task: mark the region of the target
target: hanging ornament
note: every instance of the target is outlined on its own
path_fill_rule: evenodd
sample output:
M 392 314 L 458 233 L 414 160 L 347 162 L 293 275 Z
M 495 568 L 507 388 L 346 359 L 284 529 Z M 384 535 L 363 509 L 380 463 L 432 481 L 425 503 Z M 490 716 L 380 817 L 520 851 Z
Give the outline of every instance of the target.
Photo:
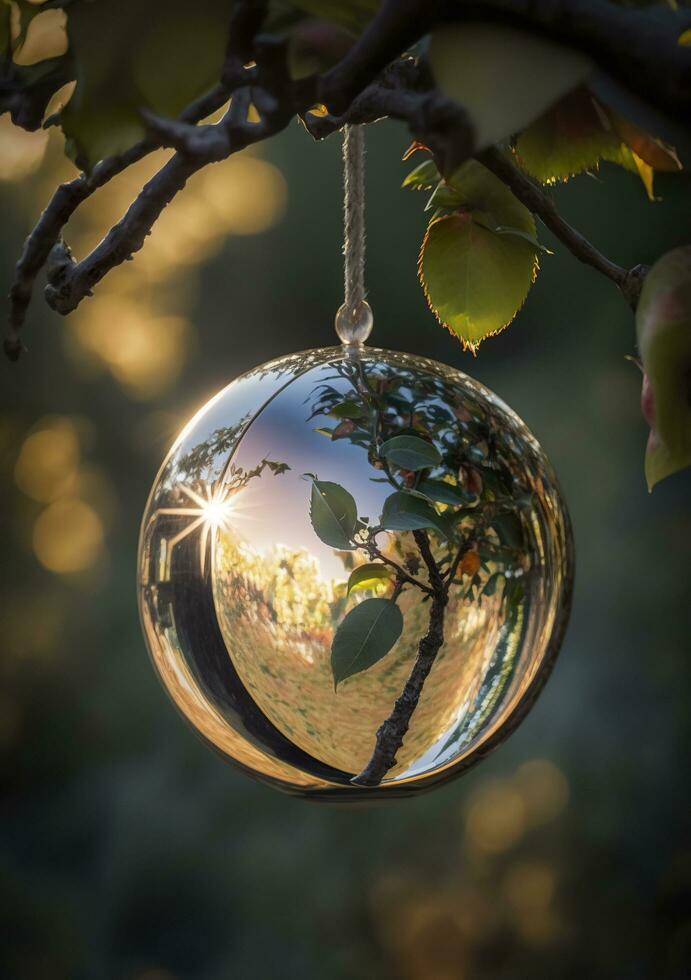
M 143 518 L 139 558 L 139 597 L 144 633 L 156 671 L 181 713 L 207 742 L 243 770 L 280 789 L 313 798 L 355 801 L 408 795 L 435 786 L 463 772 L 507 736 L 525 716 L 546 680 L 561 642 L 570 604 L 573 558 L 568 515 L 548 459 L 522 421 L 487 388 L 458 371 L 429 359 L 365 347 L 373 316 L 364 296 L 363 154 L 359 127 L 345 128 L 345 301 L 335 320 L 341 346 L 285 356 L 246 373 L 210 400 L 178 437 L 155 481 Z

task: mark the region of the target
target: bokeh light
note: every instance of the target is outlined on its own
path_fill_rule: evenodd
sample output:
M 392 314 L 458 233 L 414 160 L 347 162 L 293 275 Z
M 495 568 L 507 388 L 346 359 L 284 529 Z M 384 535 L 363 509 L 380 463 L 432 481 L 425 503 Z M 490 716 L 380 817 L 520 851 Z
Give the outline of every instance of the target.
M 525 805 L 523 799 L 508 781 L 490 780 L 481 784 L 469 799 L 465 820 L 465 845 L 480 854 L 498 854 L 508 850 L 519 840 L 525 829 Z
M 526 824 L 531 827 L 541 826 L 555 819 L 564 811 L 569 799 L 569 789 L 567 780 L 559 768 L 551 760 L 535 759 L 526 762 L 518 769 L 513 778 L 512 784 L 519 794 L 523 802 Z
M 37 501 L 49 502 L 64 494 L 69 488 L 74 479 L 80 457 L 79 438 L 75 427 L 70 419 L 63 417 L 48 420 L 26 438 L 22 445 L 15 467 L 15 480 L 20 490 Z
M 85 571 L 95 565 L 103 553 L 103 525 L 98 515 L 91 506 L 79 499 L 63 499 L 50 504 L 38 517 L 33 532 L 33 545 L 36 556 L 48 570 L 61 574 Z
M 95 296 L 82 304 L 70 319 L 68 327 L 68 352 L 87 375 L 101 368 L 108 370 L 130 396 L 137 399 L 154 399 L 173 384 L 179 376 L 189 350 L 193 330 L 189 319 L 181 313 L 189 303 L 196 269 L 218 251 L 230 235 L 250 235 L 265 232 L 281 219 L 286 205 L 286 184 L 278 168 L 253 153 L 243 152 L 194 176 L 185 191 L 166 208 L 136 260 L 119 267 L 101 284 Z M 114 180 L 86 203 L 76 219 L 70 240 L 78 257 L 95 247 L 110 223 L 117 221 L 143 184 L 171 155 L 166 151 L 158 151 Z
M 0 181 L 16 181 L 36 172 L 43 161 L 48 143 L 48 135 L 45 131 L 29 132 L 20 129 L 12 124 L 8 115 L 1 115 L 0 120 Z
M 0 946 L 0 976 L 25 980 L 100 976 L 144 980 L 363 978 L 370 980 L 562 980 L 685 977 L 691 957 L 688 763 L 690 678 L 688 578 L 689 474 L 679 474 L 648 495 L 640 468 L 646 437 L 638 406 L 640 379 L 621 357 L 632 345 L 630 312 L 610 285 L 555 246 L 517 322 L 472 360 L 431 319 L 414 275 L 423 219 L 419 200 L 407 202 L 398 186 L 407 169 L 397 164 L 408 140 L 401 126 L 387 122 L 368 128 L 368 287 L 375 314 L 374 343 L 437 358 L 480 378 L 521 412 L 551 454 L 574 514 L 579 555 L 576 601 L 566 650 L 528 723 L 477 770 L 451 786 L 417 800 L 354 813 L 287 800 L 226 767 L 182 726 L 151 676 L 133 604 L 133 558 L 142 506 L 159 459 L 187 418 L 227 379 L 278 354 L 333 342 L 333 315 L 341 298 L 339 137 L 313 145 L 296 124 L 246 159 L 266 165 L 291 202 L 254 241 L 210 214 L 208 237 L 191 217 L 174 221 L 176 202 L 140 253 L 105 279 L 77 313 L 63 320 L 45 308 L 39 277 L 24 336 L 30 353 L 18 365 L 4 366 L 0 388 L 0 538 L 0 756 L 3 762 L 2 875 L 4 941 Z M 688 238 L 688 185 L 663 175 L 656 189 L 666 200 L 649 206 L 632 176 L 602 168 L 597 183 L 584 177 L 554 189 L 560 211 L 617 263 L 647 262 Z M 0 117 L 0 292 L 6 296 L 22 243 L 59 181 L 77 176 L 56 128 L 29 135 Z M 109 366 L 118 348 L 94 352 L 73 324 L 104 296 L 124 302 L 125 316 L 184 319 L 179 366 L 148 400 Z M 105 537 L 99 559 L 82 573 L 47 570 L 32 551 L 32 528 L 46 506 L 77 499 L 96 512 Z M 121 216 L 148 175 L 168 157 L 161 151 L 129 179 L 103 189 L 65 229 L 80 259 Z M 31 465 L 17 464 L 27 438 L 66 425 L 75 432 L 79 459 L 57 455 L 55 486 Z M 474 837 L 488 782 L 513 815 L 507 829 Z M 223 207 L 249 204 L 247 189 L 222 163 L 209 169 Z M 205 177 L 186 190 L 204 210 Z
M 58 57 L 67 51 L 68 45 L 66 30 L 67 17 L 63 9 L 51 9 L 42 11 L 34 16 L 29 23 L 25 39 L 14 55 L 14 61 L 21 65 L 31 65 L 46 59 Z

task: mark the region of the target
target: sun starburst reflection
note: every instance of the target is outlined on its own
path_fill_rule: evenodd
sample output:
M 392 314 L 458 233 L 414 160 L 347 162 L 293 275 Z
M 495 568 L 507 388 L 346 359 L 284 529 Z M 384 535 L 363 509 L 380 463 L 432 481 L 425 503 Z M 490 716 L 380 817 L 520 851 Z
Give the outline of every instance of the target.
M 190 499 L 191 505 L 186 507 L 160 508 L 153 513 L 152 519 L 166 515 L 191 518 L 183 529 L 166 541 L 166 549 L 169 560 L 176 545 L 198 530 L 200 534 L 199 545 L 200 573 L 205 576 L 207 547 L 210 532 L 229 528 L 232 518 L 239 517 L 238 500 L 241 491 L 229 484 L 216 483 L 204 485 L 203 493 L 199 493 L 185 484 L 180 484 L 179 489 Z

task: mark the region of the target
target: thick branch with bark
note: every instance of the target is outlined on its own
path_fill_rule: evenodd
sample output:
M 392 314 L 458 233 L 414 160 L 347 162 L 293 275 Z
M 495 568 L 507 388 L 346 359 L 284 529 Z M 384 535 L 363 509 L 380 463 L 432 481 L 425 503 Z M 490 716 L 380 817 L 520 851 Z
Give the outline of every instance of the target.
M 402 744 L 409 727 L 410 721 L 419 701 L 425 681 L 444 642 L 444 613 L 447 601 L 446 595 L 435 595 L 431 602 L 429 626 L 427 632 L 420 642 L 415 662 L 401 694 L 395 703 L 393 711 L 377 731 L 375 749 L 366 767 L 350 781 L 354 784 L 362 786 L 378 786 L 396 762 L 396 755 Z
M 321 76 L 292 81 L 287 70 L 285 42 L 260 34 L 268 6 L 265 0 L 241 0 L 234 4 L 220 86 L 174 121 L 148 116 L 149 136 L 121 155 L 103 160 L 90 172 L 60 186 L 24 246 L 10 293 L 9 335 L 5 342 L 6 355 L 15 360 L 22 350 L 20 332 L 38 273 L 48 265 L 47 302 L 61 314 L 72 311 L 108 272 L 140 249 L 159 215 L 197 170 L 282 130 L 296 114 L 315 137 L 321 138 L 349 123 L 366 123 L 387 116 L 407 122 L 413 137 L 431 147 L 443 173 L 450 173 L 474 153 L 472 127 L 464 109 L 437 91 L 423 63 L 404 54 L 435 26 L 467 20 L 492 20 L 524 28 L 583 51 L 621 83 L 675 119 L 691 123 L 691 49 L 677 44 L 680 33 L 691 24 L 691 11 L 622 8 L 600 0 L 470 0 L 462 4 L 448 0 L 384 0 L 370 24 L 338 64 Z M 146 185 L 135 202 L 92 253 L 76 263 L 59 235 L 80 204 L 121 171 L 161 145 L 175 148 L 176 154 Z M 540 217 L 574 255 L 616 282 L 634 306 L 645 269 L 622 270 L 599 252 L 557 214 L 550 195 L 491 149 L 481 160 L 512 188 L 517 197 Z M 214 126 L 196 125 L 235 92 L 235 98 L 225 118 Z M 307 111 L 318 102 L 328 105 L 331 114 L 321 117 Z M 251 102 L 261 119 L 251 124 L 246 116 Z
M 336 113 L 344 112 L 357 95 L 394 59 L 434 28 L 444 24 L 477 21 L 501 22 L 539 34 L 589 55 L 600 69 L 667 115 L 687 125 L 691 124 L 691 51 L 678 44 L 679 37 L 691 24 L 691 10 L 625 7 L 600 0 L 476 0 L 410 0 L 404 4 L 397 0 L 385 0 L 358 42 L 341 62 L 324 75 L 319 88 L 320 100 Z
M 423 530 L 414 530 L 413 535 L 428 573 L 430 587 L 426 590 L 431 596 L 429 625 L 427 632 L 420 642 L 415 662 L 401 694 L 395 702 L 392 712 L 377 731 L 375 745 L 371 758 L 364 769 L 350 781 L 355 785 L 378 786 L 395 763 L 397 753 L 401 747 L 413 714 L 417 707 L 427 677 L 444 642 L 444 622 L 445 610 L 448 603 L 450 582 L 446 583 L 432 552 L 427 532 Z

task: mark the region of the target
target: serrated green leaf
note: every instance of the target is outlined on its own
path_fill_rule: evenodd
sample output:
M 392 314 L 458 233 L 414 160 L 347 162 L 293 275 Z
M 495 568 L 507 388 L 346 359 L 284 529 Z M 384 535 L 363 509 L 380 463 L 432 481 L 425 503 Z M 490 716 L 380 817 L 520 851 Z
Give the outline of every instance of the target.
M 533 247 L 535 251 L 543 254 L 552 255 L 552 251 L 541 244 L 535 236 L 526 231 L 520 229 L 502 225 L 496 223 L 496 220 L 492 214 L 478 211 L 473 211 L 473 220 L 478 224 L 497 234 L 517 237 L 525 241 Z
M 665 477 L 691 464 L 691 403 L 689 399 L 689 379 L 691 375 L 691 245 L 668 252 L 652 266 L 644 281 L 636 312 L 638 346 L 652 402 L 646 413 L 651 426 L 645 461 L 646 477 L 649 489 Z
M 445 538 L 449 538 L 450 530 L 448 522 L 426 501 L 404 491 L 392 493 L 385 501 L 380 521 L 382 528 L 386 530 L 405 531 L 424 529 L 433 529 Z
M 495 234 L 473 221 L 470 213 L 441 216 L 429 224 L 420 254 L 419 275 L 429 304 L 441 322 L 469 348 L 474 351 L 482 340 L 500 331 L 509 324 L 524 302 L 536 271 L 536 259 L 534 247 L 518 238 Z
M 587 89 L 580 87 L 558 102 L 520 134 L 516 142 L 515 149 L 518 160 L 526 171 L 544 183 L 550 183 L 568 178 L 585 170 L 596 168 L 602 158 L 610 159 L 618 150 L 621 142 L 606 114 Z
M 441 181 L 437 185 L 427 202 L 425 208 L 425 212 L 434 209 L 451 210 L 459 208 L 463 204 L 463 200 L 455 190 L 445 181 Z
M 433 188 L 440 180 L 440 175 L 434 160 L 427 159 L 414 168 L 405 178 L 402 183 L 403 188 L 409 187 L 418 190 L 428 190 Z
M 333 482 L 314 480 L 312 484 L 310 514 L 312 525 L 319 538 L 328 545 L 339 550 L 353 550 L 352 537 L 355 531 L 358 518 L 355 500 L 345 488 Z
M 368 563 L 356 567 L 350 574 L 347 585 L 347 594 L 357 589 L 371 589 L 383 581 L 392 579 L 392 570 L 389 566 L 379 563 Z
M 474 124 L 478 150 L 502 140 L 527 126 L 559 98 L 584 80 L 591 71 L 592 63 L 582 54 L 532 34 L 498 24 L 466 23 L 461 26 L 445 26 L 432 33 L 429 50 L 429 61 L 437 83 L 442 92 L 465 108 Z
M 438 466 L 442 460 L 441 455 L 434 445 L 416 436 L 400 435 L 386 440 L 380 448 L 380 454 L 389 462 L 400 468 L 415 472 L 420 470 Z
M 395 601 L 378 597 L 365 600 L 353 608 L 346 616 L 336 631 L 331 650 L 331 664 L 335 687 L 346 678 L 363 671 L 377 663 L 390 651 L 401 635 L 403 628 L 403 616 Z
M 447 182 L 457 196 L 458 202 L 464 209 L 473 213 L 480 212 L 485 219 L 490 215 L 495 224 L 521 230 L 535 237 L 536 233 L 534 217 L 503 182 L 479 162 L 472 159 L 459 168 Z

